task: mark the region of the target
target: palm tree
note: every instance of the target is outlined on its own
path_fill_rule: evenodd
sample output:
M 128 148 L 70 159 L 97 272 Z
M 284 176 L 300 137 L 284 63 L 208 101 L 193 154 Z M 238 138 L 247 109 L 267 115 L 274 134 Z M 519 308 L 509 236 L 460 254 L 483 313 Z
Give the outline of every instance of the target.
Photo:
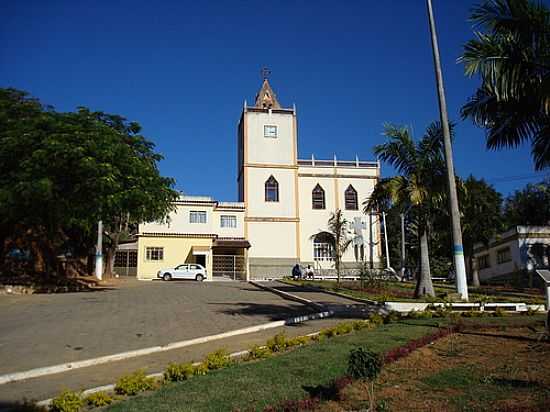
M 428 238 L 430 225 L 434 211 L 441 208 L 445 197 L 445 166 L 443 152 L 443 135 L 440 123 L 434 122 L 428 128 L 425 135 L 419 142 L 415 143 L 408 128 L 386 125 L 384 134 L 388 137 L 389 142 L 376 146 L 373 151 L 381 159 L 391 164 L 400 174 L 396 176 L 380 180 L 375 187 L 371 196 L 364 204 L 366 213 L 385 208 L 391 203 L 402 210 L 409 209 L 416 218 L 417 222 L 420 247 L 420 274 L 418 278 L 415 293 L 416 297 L 427 295 L 435 296 L 430 269 Z M 453 129 L 451 124 L 451 135 L 453 135 Z
M 487 129 L 487 148 L 498 149 L 506 147 L 515 147 L 526 141 L 530 141 L 536 170 L 541 170 L 550 166 L 550 9 L 541 2 L 530 0 L 486 0 L 472 11 L 471 19 L 475 28 L 481 31 L 475 33 L 476 38 L 465 43 L 463 55 L 459 59 L 465 66 L 465 74 L 470 77 L 479 75 L 482 83 L 469 101 L 462 109 L 462 118 L 471 118 L 476 125 Z
M 337 286 L 340 287 L 341 260 L 343 255 L 349 247 L 352 241 L 349 230 L 349 223 L 342 213 L 341 209 L 337 209 L 333 214 L 332 212 L 328 222 L 328 232 L 332 235 L 334 243 L 334 256 L 335 268 L 337 275 Z

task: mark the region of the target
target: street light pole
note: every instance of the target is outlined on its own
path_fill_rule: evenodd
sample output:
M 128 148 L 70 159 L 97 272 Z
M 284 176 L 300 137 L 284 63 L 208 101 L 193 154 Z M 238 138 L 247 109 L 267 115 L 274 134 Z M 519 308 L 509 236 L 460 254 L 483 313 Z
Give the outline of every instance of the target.
M 445 157 L 447 168 L 451 220 L 453 240 L 453 251 L 456 274 L 456 283 L 457 291 L 464 300 L 468 301 L 468 293 L 465 268 L 458 202 L 457 195 L 451 142 L 447 110 L 440 59 L 438 43 L 431 0 L 427 0 L 427 5 L 431 36 L 436 79 L 438 93 L 441 123 L 443 131 Z

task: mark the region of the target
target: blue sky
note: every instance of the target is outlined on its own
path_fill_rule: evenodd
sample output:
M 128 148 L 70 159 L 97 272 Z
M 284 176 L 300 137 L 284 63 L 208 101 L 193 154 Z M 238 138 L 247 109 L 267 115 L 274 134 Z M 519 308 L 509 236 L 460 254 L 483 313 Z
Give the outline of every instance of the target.
M 68 111 L 80 106 L 122 115 L 141 124 L 145 135 L 156 143 L 158 149 L 165 157 L 161 164 L 161 173 L 177 179 L 177 188 L 189 194 L 205 194 L 223 200 L 236 200 L 236 127 L 245 100 L 251 103 L 261 84 L 260 68 L 267 65 L 272 71 L 271 83 L 283 106 L 297 105 L 299 125 L 299 157 L 337 158 L 374 160 L 372 147 L 383 142 L 383 123 L 410 124 L 419 138 L 428 124 L 439 118 L 429 34 L 424 0 L 364 1 L 134 1 L 27 1 L 5 0 L 0 6 L 3 23 L 0 27 L 0 87 L 13 87 L 25 90 L 61 111 Z M 479 81 L 463 77 L 463 67 L 455 63 L 462 46 L 472 35 L 471 25 L 467 20 L 474 1 L 433 0 L 436 15 L 450 118 L 457 123 L 454 149 L 456 170 L 459 175 L 484 177 L 505 195 L 537 179 L 528 146 L 496 152 L 486 151 L 483 131 L 460 119 L 459 110 L 473 92 Z M 383 165 L 382 173 L 386 176 L 394 172 L 389 166 Z

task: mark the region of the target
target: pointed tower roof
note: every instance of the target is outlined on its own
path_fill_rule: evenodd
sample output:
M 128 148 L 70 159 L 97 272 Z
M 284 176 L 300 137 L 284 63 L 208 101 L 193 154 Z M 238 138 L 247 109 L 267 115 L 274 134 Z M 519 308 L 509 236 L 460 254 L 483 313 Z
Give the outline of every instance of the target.
M 264 77 L 263 83 L 261 88 L 257 94 L 255 100 L 255 107 L 263 109 L 280 109 L 281 107 L 276 97 L 276 95 L 270 85 L 267 78 Z

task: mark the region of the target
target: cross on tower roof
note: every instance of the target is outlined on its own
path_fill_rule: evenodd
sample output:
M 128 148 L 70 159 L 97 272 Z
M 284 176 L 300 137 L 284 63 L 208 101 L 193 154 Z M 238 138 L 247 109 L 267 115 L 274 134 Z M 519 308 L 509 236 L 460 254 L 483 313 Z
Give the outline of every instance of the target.
M 262 67 L 261 72 L 263 79 L 262 87 L 256 96 L 255 103 L 256 108 L 270 109 L 277 109 L 281 108 L 276 96 L 269 83 L 268 77 L 272 73 L 267 67 Z
M 268 78 L 271 73 L 271 70 L 267 67 L 264 66 L 261 70 L 262 81 L 263 80 L 269 79 Z

